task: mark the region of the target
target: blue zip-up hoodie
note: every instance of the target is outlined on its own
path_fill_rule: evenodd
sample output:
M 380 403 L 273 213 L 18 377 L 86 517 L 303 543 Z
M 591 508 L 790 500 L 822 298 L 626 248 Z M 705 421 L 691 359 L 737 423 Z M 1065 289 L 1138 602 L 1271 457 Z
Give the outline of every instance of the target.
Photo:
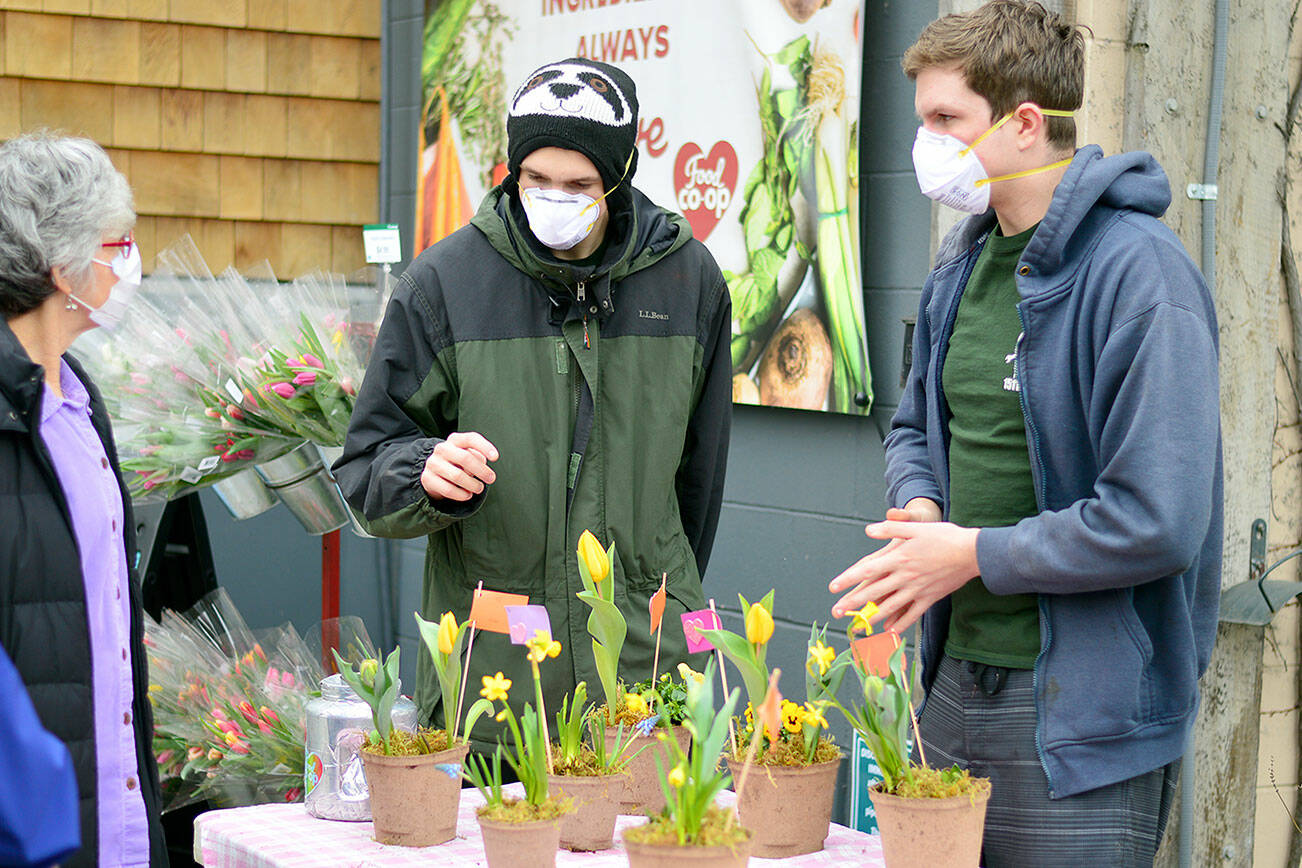
M 1167 177 L 1150 155 L 1138 152 L 1105 158 L 1097 145 L 1079 149 L 1016 268 L 1022 329 L 1015 358 L 1038 513 L 1010 527 L 981 529 L 976 546 L 981 577 L 993 594 L 1038 593 L 1042 644 L 1034 669 L 1038 751 L 1054 798 L 1066 797 L 1144 773 L 1181 756 L 1198 707 L 1198 678 L 1207 667 L 1216 631 L 1222 547 L 1222 471 L 1219 415 L 1217 326 L 1210 291 L 1177 237 L 1158 219 L 1171 202 Z M 963 221 L 945 238 L 922 292 L 911 375 L 886 440 L 888 497 L 896 506 L 918 496 L 932 498 L 948 513 L 948 409 L 940 382 L 944 358 L 963 288 L 996 218 L 990 213 Z M 924 686 L 930 687 L 944 646 L 951 608 L 947 598 L 933 606 L 923 618 L 920 643 Z

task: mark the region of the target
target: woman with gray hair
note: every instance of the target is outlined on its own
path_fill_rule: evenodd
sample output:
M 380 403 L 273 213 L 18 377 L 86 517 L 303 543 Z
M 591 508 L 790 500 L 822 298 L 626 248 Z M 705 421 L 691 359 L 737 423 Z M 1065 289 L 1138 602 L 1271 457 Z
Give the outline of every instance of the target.
M 88 140 L 36 133 L 0 144 L 0 517 L 0 645 L 17 668 L 43 726 L 68 745 L 77 779 L 81 846 L 63 865 L 161 865 L 167 860 L 159 818 L 159 783 L 154 759 L 139 584 L 132 572 L 137 556 L 130 502 L 120 478 L 109 419 L 97 389 L 67 350 L 78 335 L 97 326 L 113 328 L 141 278 L 141 258 L 131 232 L 135 222 L 130 187 L 99 146 Z M 0 781 L 0 794 L 25 791 L 26 781 Z M 10 830 L 0 816 L 0 837 L 21 833 L 26 823 Z

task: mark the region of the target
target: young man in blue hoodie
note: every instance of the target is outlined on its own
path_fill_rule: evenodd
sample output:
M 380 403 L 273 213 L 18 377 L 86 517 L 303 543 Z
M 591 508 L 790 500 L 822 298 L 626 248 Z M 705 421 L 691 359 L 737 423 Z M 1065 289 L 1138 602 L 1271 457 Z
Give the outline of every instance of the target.
M 1147 865 L 1155 855 L 1198 704 L 1197 680 L 1208 664 L 1217 621 L 1222 523 L 1216 321 L 1210 291 L 1180 242 L 1159 219 L 1171 201 L 1167 177 L 1148 153 L 1104 157 L 1098 146 L 1075 147 L 1074 113 L 1082 105 L 1084 42 L 1078 29 L 1036 3 L 996 0 L 973 12 L 933 21 L 903 58 L 921 121 L 913 153 L 920 188 L 932 198 L 973 214 L 945 237 L 923 291 L 915 333 L 913 366 L 886 444 L 890 510 L 866 534 L 889 542 L 831 581 L 836 617 L 874 602 L 881 626 L 902 630 L 922 618 L 919 647 L 927 696 L 919 728 L 931 765 L 959 765 L 992 779 L 983 865 Z

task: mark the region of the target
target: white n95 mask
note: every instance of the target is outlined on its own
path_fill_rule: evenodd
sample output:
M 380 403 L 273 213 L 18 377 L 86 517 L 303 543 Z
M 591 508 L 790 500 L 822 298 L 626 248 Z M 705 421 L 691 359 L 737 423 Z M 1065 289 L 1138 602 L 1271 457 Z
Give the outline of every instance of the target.
M 533 234 L 543 245 L 556 250 L 570 250 L 590 235 L 600 213 L 597 200 L 580 193 L 570 194 L 560 190 L 531 187 L 520 190 L 521 201 Z
M 110 290 L 108 299 L 99 307 L 95 308 L 75 296 L 69 295 L 73 300 L 88 308 L 90 320 L 110 332 L 117 328 L 129 303 L 142 283 L 142 260 L 138 245 L 132 242 L 129 247 L 120 250 L 109 263 L 95 258 L 93 262 L 109 267 L 118 279 Z
M 972 214 L 982 214 L 989 208 L 989 185 L 976 183 L 987 179 L 987 173 L 972 148 L 953 136 L 933 132 L 919 126 L 912 151 L 915 174 L 921 191 L 925 196 L 957 210 Z
M 1014 115 L 1010 111 L 968 145 L 951 135 L 932 132 L 923 127 L 918 128 L 912 153 L 916 177 L 921 191 L 924 195 L 947 206 L 969 214 L 982 214 L 989 208 L 990 183 L 1027 176 L 1070 165 L 1071 157 L 1047 165 L 1015 172 L 991 178 L 974 152 L 975 148 Z M 1058 117 L 1072 117 L 1074 112 L 1040 108 L 1042 115 Z

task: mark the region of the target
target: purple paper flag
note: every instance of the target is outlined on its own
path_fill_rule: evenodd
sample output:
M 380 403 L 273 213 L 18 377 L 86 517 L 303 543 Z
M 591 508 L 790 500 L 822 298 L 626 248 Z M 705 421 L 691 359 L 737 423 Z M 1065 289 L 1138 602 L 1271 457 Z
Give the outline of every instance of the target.
M 535 636 L 537 631 L 544 631 L 550 638 L 551 634 L 549 615 L 546 607 L 542 605 L 523 605 L 515 606 L 510 605 L 503 607 L 507 617 L 509 638 L 512 644 L 523 645 L 527 641 Z
M 714 650 L 715 646 L 697 632 L 701 629 L 721 629 L 721 623 L 716 613 L 708 609 L 682 613 L 681 619 L 689 653 Z

